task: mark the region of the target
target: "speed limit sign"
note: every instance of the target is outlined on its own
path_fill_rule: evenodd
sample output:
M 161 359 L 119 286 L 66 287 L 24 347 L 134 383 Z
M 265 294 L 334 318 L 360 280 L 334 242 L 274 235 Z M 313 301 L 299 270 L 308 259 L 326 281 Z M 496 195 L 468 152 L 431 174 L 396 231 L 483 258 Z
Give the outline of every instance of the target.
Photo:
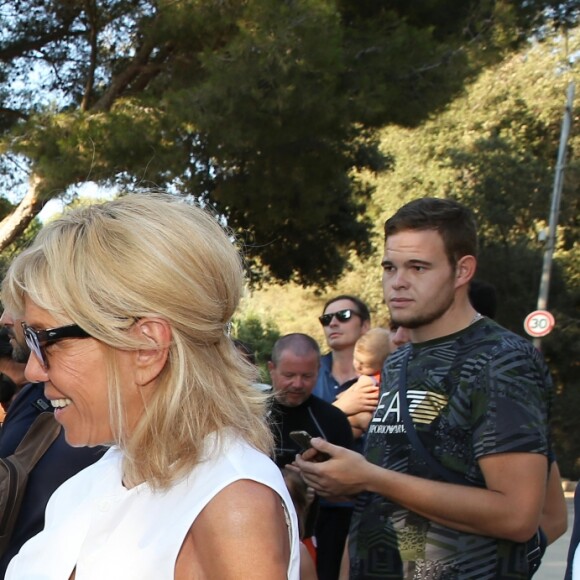
M 548 335 L 553 329 L 555 324 L 555 320 L 553 316 L 549 311 L 543 310 L 536 310 L 527 315 L 524 322 L 524 328 L 527 334 L 533 337 L 542 337 Z

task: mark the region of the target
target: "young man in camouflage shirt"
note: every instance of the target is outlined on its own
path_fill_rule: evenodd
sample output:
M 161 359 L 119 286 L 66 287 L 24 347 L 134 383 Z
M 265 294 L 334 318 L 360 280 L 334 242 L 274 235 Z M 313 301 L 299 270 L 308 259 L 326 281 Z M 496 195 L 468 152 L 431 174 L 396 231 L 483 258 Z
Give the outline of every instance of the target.
M 528 578 L 527 541 L 537 533 L 547 479 L 548 417 L 551 382 L 544 361 L 530 343 L 477 313 L 468 300 L 468 287 L 476 269 L 477 240 L 475 221 L 469 209 L 451 200 L 424 198 L 403 206 L 385 225 L 385 251 L 383 261 L 383 289 L 393 322 L 409 329 L 412 342 L 396 351 L 385 363 L 380 401 L 368 431 L 365 457 L 315 439 L 314 447 L 331 455 L 331 460 L 317 464 L 297 459 L 305 480 L 322 495 L 358 495 L 349 537 L 350 580 L 385 579 L 443 580 L 456 579 Z M 426 452 L 419 451 L 409 440 L 399 403 L 404 395 L 414 429 Z M 441 466 L 454 474 L 458 481 L 452 482 L 437 467 Z M 401 366 L 406 365 L 406 378 L 401 385 Z

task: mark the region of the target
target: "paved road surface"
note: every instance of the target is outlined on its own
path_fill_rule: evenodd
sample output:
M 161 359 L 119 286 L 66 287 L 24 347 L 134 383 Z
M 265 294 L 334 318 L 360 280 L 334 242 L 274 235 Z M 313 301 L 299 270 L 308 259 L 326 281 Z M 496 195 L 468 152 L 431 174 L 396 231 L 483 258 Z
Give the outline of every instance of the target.
M 545 554 L 541 565 L 533 580 L 563 580 L 566 568 L 566 562 L 571 533 L 573 521 L 573 498 L 571 497 L 566 499 L 568 510 L 568 529 L 566 533 L 553 544 L 549 546 Z

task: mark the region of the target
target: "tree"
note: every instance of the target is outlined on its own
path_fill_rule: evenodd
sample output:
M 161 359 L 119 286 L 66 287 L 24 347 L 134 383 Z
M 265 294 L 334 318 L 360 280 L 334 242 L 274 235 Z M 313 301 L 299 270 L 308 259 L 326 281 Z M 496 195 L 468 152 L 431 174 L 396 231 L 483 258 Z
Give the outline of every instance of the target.
M 274 321 L 268 320 L 264 321 L 254 313 L 248 312 L 243 316 L 238 315 L 233 321 L 232 328 L 232 333 L 235 338 L 243 342 L 253 352 L 256 362 L 256 364 L 260 370 L 260 377 L 263 382 L 269 383 L 269 375 L 267 364 L 270 360 L 273 347 L 276 341 L 280 338 L 281 334 Z
M 0 250 L 16 239 L 49 198 L 70 194 L 76 184 L 89 180 L 130 189 L 148 186 L 196 196 L 225 215 L 231 228 L 245 239 L 248 262 L 260 280 L 271 278 L 323 285 L 340 275 L 351 252 L 367 256 L 372 250 L 369 221 L 365 212 L 372 190 L 365 173 L 387 169 L 390 159 L 381 153 L 372 130 L 388 122 L 415 125 L 446 104 L 487 61 L 516 46 L 546 13 L 546 5 L 560 7 L 558 23 L 573 19 L 572 2 L 537 1 L 533 2 L 432 0 L 428 2 L 329 0 L 157 0 L 55 0 L 51 3 L 27 0 L 0 3 L 0 171 L 12 192 L 25 168 L 21 202 L 0 222 Z
M 570 29 L 566 40 L 561 34 L 544 37 L 541 42 L 536 41 L 503 63 L 484 72 L 445 112 L 416 128 L 387 127 L 381 134 L 382 147 L 396 159 L 394 171 L 379 178 L 370 208 L 379 237 L 385 219 L 406 201 L 427 195 L 456 198 L 473 208 L 477 216 L 480 238 L 478 277 L 496 285 L 499 299 L 497 319 L 503 325 L 524 337 L 523 322 L 527 314 L 536 308 L 544 247 L 538 235 L 547 225 L 567 86 L 577 75 L 577 64 L 571 56 L 580 54 L 580 28 Z M 580 321 L 578 315 L 580 303 L 580 157 L 580 117 L 577 99 L 559 216 L 558 235 L 548 307 L 557 320 L 555 330 L 541 342 L 554 379 L 556 396 L 553 410 L 555 447 L 562 473 L 572 479 L 580 476 L 580 432 L 576 416 L 580 387 L 578 368 Z M 379 269 L 380 257 L 379 253 L 359 264 L 353 257 L 352 269 L 334 292 L 351 291 L 368 300 L 373 310 L 386 314 L 382 301 Z

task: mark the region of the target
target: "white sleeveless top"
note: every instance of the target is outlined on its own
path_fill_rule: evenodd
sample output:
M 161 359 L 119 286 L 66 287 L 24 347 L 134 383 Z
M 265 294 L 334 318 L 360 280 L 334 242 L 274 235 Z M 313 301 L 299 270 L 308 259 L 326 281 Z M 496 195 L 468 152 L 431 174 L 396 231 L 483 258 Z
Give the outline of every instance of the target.
M 146 483 L 127 490 L 122 484 L 122 452 L 117 448 L 112 448 L 97 462 L 74 476 L 57 489 L 47 505 L 45 529 L 26 543 L 10 563 L 5 580 L 67 580 L 76 567 L 76 580 L 173 580 L 176 558 L 187 533 L 199 513 L 223 488 L 237 480 L 248 479 L 264 484 L 277 492 L 290 516 L 291 553 L 287 576 L 288 580 L 299 580 L 299 548 L 297 519 L 293 505 L 280 471 L 270 459 L 244 442 L 225 436 L 221 453 L 211 455 L 211 448 L 215 442 L 214 436 L 206 439 L 205 454 L 210 453 L 210 459 L 197 465 L 190 475 L 165 492 L 154 492 Z

